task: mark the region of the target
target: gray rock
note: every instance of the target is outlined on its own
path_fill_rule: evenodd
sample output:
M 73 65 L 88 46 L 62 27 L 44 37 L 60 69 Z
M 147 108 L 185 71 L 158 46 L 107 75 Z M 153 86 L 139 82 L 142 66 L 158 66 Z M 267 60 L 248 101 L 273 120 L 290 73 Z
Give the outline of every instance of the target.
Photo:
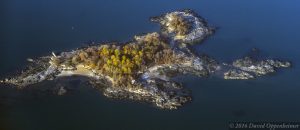
M 234 61 L 232 65 L 237 68 L 243 71 L 250 72 L 251 72 L 257 75 L 258 76 L 264 75 L 275 72 L 277 68 L 290 67 L 291 65 L 292 64 L 286 61 L 272 60 L 274 59 L 261 60 L 259 61 L 249 57 L 244 57 L 246 58 L 239 59 L 235 61 Z
M 159 108 L 166 109 L 176 109 L 188 102 L 191 101 L 191 94 L 189 90 L 176 81 L 172 80 L 174 77 L 187 74 L 195 75 L 201 77 L 207 77 L 216 73 L 220 73 L 224 79 L 250 79 L 270 73 L 276 72 L 276 69 L 284 67 L 290 67 L 291 63 L 283 61 L 269 59 L 265 60 L 255 60 L 249 57 L 242 58 L 235 61 L 232 64 L 219 65 L 217 61 L 205 55 L 200 56 L 194 53 L 193 52 L 189 43 L 202 40 L 213 33 L 213 29 L 207 26 L 207 23 L 200 16 L 189 10 L 183 11 L 174 11 L 152 19 L 152 20 L 160 23 L 163 29 L 164 38 L 168 40 L 174 54 L 173 53 L 174 62 L 170 63 L 149 65 L 145 70 L 140 70 L 133 82 L 119 86 L 115 86 L 111 77 L 107 75 L 96 73 L 92 71 L 84 75 L 89 78 L 89 81 L 92 86 L 102 91 L 106 97 L 120 99 L 128 99 L 137 101 L 141 101 L 153 104 Z M 31 62 L 27 69 L 18 74 L 4 80 L 0 80 L 3 83 L 15 85 L 22 88 L 29 85 L 41 82 L 45 80 L 51 80 L 60 77 L 61 72 L 65 72 L 67 76 L 72 75 L 75 69 L 77 68 L 69 64 L 71 57 L 81 49 L 68 52 L 63 52 L 59 54 L 54 53 L 50 56 L 40 58 Z M 168 32 L 164 32 L 164 28 L 166 29 L 168 22 L 168 14 L 176 14 L 189 21 L 192 25 L 192 27 L 188 34 L 183 37 L 179 38 L 172 33 Z M 58 95 L 64 95 L 67 91 L 62 85 L 57 92 Z M 143 36 L 137 36 L 133 41 L 139 43 L 139 39 L 143 39 Z M 159 35 L 160 33 L 154 33 L 152 34 Z M 96 45 L 90 47 L 100 47 Z
M 254 78 L 254 76 L 244 71 L 233 69 L 230 70 L 224 73 L 224 79 L 250 79 Z
M 190 43 L 199 42 L 204 39 L 210 35 L 214 32 L 214 29 L 208 26 L 206 21 L 201 17 L 191 10 L 184 10 L 180 11 L 176 11 L 164 14 L 160 16 L 151 18 L 151 21 L 156 22 L 160 24 L 162 29 L 162 32 L 167 34 L 167 36 L 174 40 L 179 42 Z M 175 14 L 176 15 L 178 15 L 183 18 L 190 23 L 192 27 L 191 28 L 189 31 L 189 33 L 184 36 L 179 38 L 171 31 L 168 30 L 170 30 L 168 27 L 170 20 L 172 19 L 171 16 Z
M 61 96 L 62 95 L 63 95 L 68 91 L 62 86 L 61 86 L 58 91 L 57 94 Z

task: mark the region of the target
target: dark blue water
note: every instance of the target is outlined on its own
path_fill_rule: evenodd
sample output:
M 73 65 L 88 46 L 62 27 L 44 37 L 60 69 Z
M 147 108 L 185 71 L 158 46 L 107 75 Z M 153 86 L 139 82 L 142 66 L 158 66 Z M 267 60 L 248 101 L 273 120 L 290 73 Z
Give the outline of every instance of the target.
M 207 19 L 208 23 L 219 28 L 214 35 L 201 44 L 195 46 L 198 53 L 205 53 L 220 61 L 229 62 L 245 54 L 254 47 L 259 48 L 264 56 L 268 58 L 279 58 L 293 61 L 293 68 L 281 70 L 275 74 L 253 80 L 239 81 L 223 80 L 219 78 L 203 78 L 189 77 L 182 79 L 183 84 L 192 90 L 193 96 L 193 101 L 182 108 L 173 111 L 159 110 L 147 104 L 112 100 L 105 98 L 99 92 L 76 80 L 69 84 L 74 90 L 64 96 L 57 96 L 38 89 L 37 92 L 30 90 L 17 90 L 0 87 L 0 129 L 15 130 L 64 130 L 68 129 L 77 130 L 86 129 L 90 130 L 109 129 L 173 129 L 195 129 L 218 130 L 227 129 L 229 121 L 299 121 L 300 115 L 299 111 L 300 107 L 299 59 L 300 41 L 299 33 L 300 27 L 300 1 L 296 0 L 192 0 L 185 1 L 181 0 L 164 1 L 160 0 L 143 1 L 139 0 L 124 0 L 120 1 L 104 0 L 92 0 L 88 1 L 78 0 L 4 0 L 0 1 L 0 28 L 0 77 L 7 75 L 26 64 L 26 58 L 47 55 L 52 51 L 59 51 L 70 50 L 82 46 L 86 43 L 106 41 L 123 41 L 130 40 L 135 34 L 158 31 L 159 27 L 153 23 L 149 22 L 149 17 L 159 15 L 166 12 L 181 9 L 192 9 L 203 17 Z M 37 88 L 45 86 L 55 86 L 55 82 L 46 82 L 32 87 Z

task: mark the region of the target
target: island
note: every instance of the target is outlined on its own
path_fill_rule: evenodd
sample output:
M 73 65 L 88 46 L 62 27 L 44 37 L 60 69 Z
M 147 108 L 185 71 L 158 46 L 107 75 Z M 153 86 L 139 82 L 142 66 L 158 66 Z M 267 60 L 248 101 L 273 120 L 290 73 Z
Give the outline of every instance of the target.
M 27 68 L 16 75 L 12 75 L 5 79 L 1 80 L 1 84 L 23 89 L 37 83 L 47 80 L 55 80 L 62 77 L 78 75 L 88 78 L 91 85 L 99 90 L 107 97 L 117 99 L 126 99 L 145 102 L 152 104 L 161 109 L 176 109 L 192 100 L 190 90 L 181 84 L 173 79 L 178 76 L 189 74 L 201 77 L 207 77 L 216 73 L 222 73 L 221 78 L 228 79 L 250 79 L 276 72 L 277 68 L 288 67 L 292 66 L 290 62 L 271 59 L 262 59 L 258 60 L 253 57 L 247 56 L 236 60 L 231 63 L 219 63 L 214 59 L 206 55 L 200 55 L 193 52 L 193 44 L 200 43 L 209 36 L 213 34 L 216 29 L 209 26 L 204 19 L 191 10 L 182 10 L 167 13 L 156 17 L 152 17 L 151 21 L 158 23 L 161 27 L 161 31 L 134 36 L 133 40 L 123 43 L 116 42 L 95 44 L 65 52 L 57 53 L 52 53 L 51 55 L 28 60 L 30 63 Z M 59 96 L 66 92 L 62 87 Z

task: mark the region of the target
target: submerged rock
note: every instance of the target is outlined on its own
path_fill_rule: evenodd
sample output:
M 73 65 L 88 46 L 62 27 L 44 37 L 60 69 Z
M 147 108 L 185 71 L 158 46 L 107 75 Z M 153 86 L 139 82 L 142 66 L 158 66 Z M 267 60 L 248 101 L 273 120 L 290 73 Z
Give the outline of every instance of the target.
M 175 109 L 192 100 L 190 91 L 179 83 L 173 80 L 176 76 L 190 74 L 201 77 L 207 77 L 221 71 L 225 79 L 248 79 L 274 72 L 278 68 L 291 66 L 290 62 L 284 62 L 277 60 L 270 60 L 270 59 L 259 61 L 254 60 L 248 57 L 236 60 L 232 65 L 228 65 L 229 69 L 221 65 L 214 59 L 206 55 L 198 55 L 192 52 L 190 44 L 183 44 L 202 40 L 213 33 L 213 29 L 199 16 L 190 10 L 184 11 L 177 11 L 168 13 L 158 17 L 154 17 L 150 20 L 161 23 L 162 29 L 160 33 L 156 32 L 138 36 L 135 36 L 133 40 L 125 43 L 103 43 L 81 48 L 71 51 L 57 54 L 53 53 L 49 56 L 30 60 L 31 63 L 28 68 L 16 75 L 1 81 L 1 83 L 14 85 L 19 88 L 23 88 L 27 86 L 47 80 L 57 79 L 61 77 L 77 75 L 83 76 L 88 78 L 91 85 L 101 91 L 106 97 L 121 99 L 129 99 L 151 103 L 160 108 L 167 109 Z M 56 94 L 63 95 L 66 91 L 65 87 L 60 87 Z
M 63 86 L 61 86 L 58 91 L 57 94 L 60 95 L 64 95 L 67 91 Z

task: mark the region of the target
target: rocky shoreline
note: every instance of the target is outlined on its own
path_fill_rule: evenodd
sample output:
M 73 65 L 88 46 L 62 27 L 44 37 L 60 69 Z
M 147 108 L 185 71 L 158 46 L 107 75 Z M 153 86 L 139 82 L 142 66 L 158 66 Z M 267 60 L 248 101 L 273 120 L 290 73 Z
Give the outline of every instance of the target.
M 249 57 L 239 59 L 230 64 L 224 63 L 221 64 L 209 56 L 200 56 L 191 51 L 191 43 L 200 42 L 207 37 L 213 34 L 214 29 L 208 26 L 205 20 L 190 10 L 177 11 L 170 12 L 160 16 L 151 18 L 151 21 L 161 24 L 161 31 L 134 37 L 131 41 L 124 43 L 103 43 L 82 48 L 77 49 L 69 52 L 64 52 L 57 54 L 53 53 L 49 56 L 29 60 L 31 63 L 28 68 L 18 74 L 2 80 L 1 83 L 20 88 L 26 88 L 27 86 L 47 80 L 52 80 L 67 76 L 79 75 L 88 78 L 91 85 L 100 90 L 106 97 L 120 99 L 127 99 L 146 102 L 153 104 L 159 108 L 166 109 L 176 109 L 188 102 L 192 100 L 190 91 L 179 83 L 173 80 L 174 77 L 181 75 L 190 74 L 201 77 L 206 77 L 217 72 L 224 72 L 222 78 L 227 79 L 251 79 L 274 72 L 279 68 L 290 67 L 291 63 L 284 61 L 268 59 L 259 61 Z M 57 95 L 62 95 L 67 92 L 64 88 L 60 88 Z
M 291 67 L 291 63 L 290 62 L 277 60 L 271 59 L 261 60 L 257 60 L 253 58 L 246 56 L 246 57 L 239 59 L 235 60 L 230 66 L 233 68 L 224 73 L 224 79 L 251 79 L 256 77 L 265 75 L 276 72 L 277 69 L 282 68 L 286 68 Z

